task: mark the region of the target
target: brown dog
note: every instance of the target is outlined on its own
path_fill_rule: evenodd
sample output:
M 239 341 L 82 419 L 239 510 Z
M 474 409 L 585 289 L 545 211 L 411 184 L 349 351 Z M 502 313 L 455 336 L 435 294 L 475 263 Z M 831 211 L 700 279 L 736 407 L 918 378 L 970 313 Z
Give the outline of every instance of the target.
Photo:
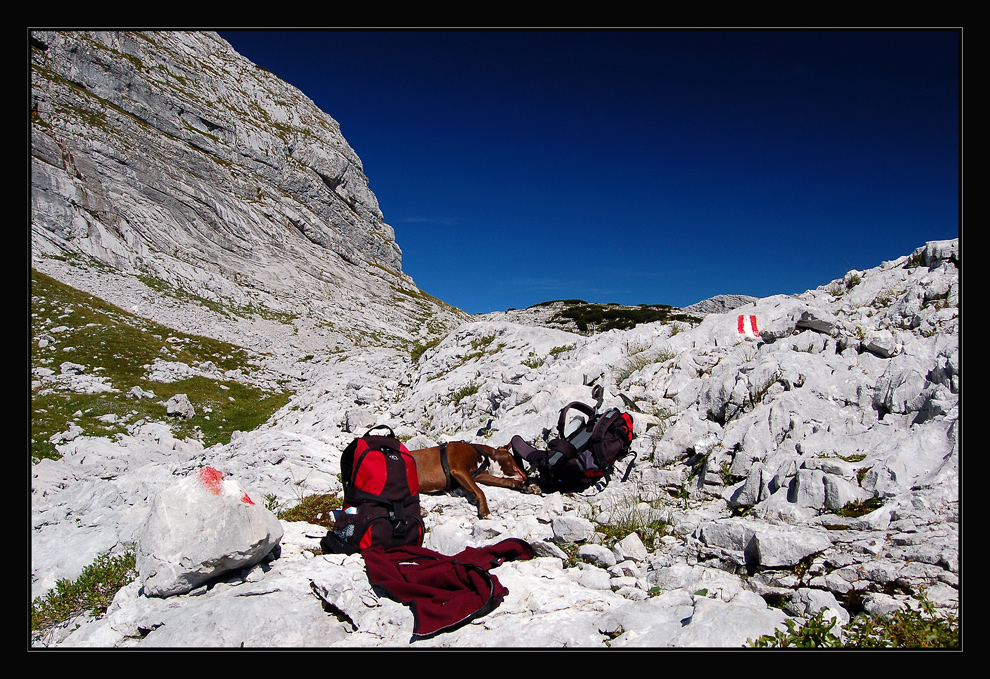
M 490 514 L 486 498 L 478 484 L 509 488 L 522 489 L 526 484 L 526 475 L 516 463 L 509 446 L 499 448 L 463 442 L 451 442 L 442 446 L 410 451 L 416 461 L 421 493 L 448 490 L 457 485 L 465 489 L 475 498 L 481 518 L 485 518 Z M 495 476 L 487 471 L 489 459 L 495 461 L 504 476 Z

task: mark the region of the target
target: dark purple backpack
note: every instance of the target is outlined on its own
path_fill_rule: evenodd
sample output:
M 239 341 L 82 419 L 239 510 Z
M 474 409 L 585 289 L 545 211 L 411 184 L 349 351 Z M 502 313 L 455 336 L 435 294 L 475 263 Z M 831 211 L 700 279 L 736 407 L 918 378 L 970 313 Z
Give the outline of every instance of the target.
M 627 479 L 636 455 L 629 449 L 634 436 L 631 416 L 614 408 L 598 413 L 595 408 L 579 402 L 571 402 L 560 411 L 557 427 L 558 438 L 549 441 L 547 450 L 540 450 L 531 446 L 518 436 L 513 437 L 511 441 L 513 452 L 534 467 L 539 476 L 539 483 L 544 489 L 568 492 L 583 490 L 594 485 L 604 487 L 611 479 L 615 463 L 630 454 L 634 455 L 622 479 Z M 581 426 L 570 434 L 565 433 L 568 413 L 573 409 L 587 416 Z

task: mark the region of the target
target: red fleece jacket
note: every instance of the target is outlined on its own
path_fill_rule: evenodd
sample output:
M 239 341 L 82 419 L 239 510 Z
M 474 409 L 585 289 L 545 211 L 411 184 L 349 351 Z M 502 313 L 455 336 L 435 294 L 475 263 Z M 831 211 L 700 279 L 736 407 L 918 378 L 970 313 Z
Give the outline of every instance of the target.
M 489 570 L 499 565 L 505 560 L 530 559 L 533 555 L 532 547 L 522 539 L 510 538 L 488 547 L 478 548 L 469 547 L 454 556 L 447 556 L 422 547 L 410 546 L 390 548 L 374 547 L 362 551 L 370 583 L 381 587 L 393 598 L 402 603 L 409 605 L 414 615 L 414 636 L 425 636 L 445 631 L 488 613 L 500 603 L 508 591 Z

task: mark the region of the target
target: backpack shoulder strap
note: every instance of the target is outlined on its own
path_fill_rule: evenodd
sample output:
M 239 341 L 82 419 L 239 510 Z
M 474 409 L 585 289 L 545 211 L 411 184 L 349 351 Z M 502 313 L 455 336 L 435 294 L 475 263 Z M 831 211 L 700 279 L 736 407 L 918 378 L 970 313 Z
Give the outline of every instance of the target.
M 354 459 L 360 439 L 356 438 L 350 442 L 341 455 L 340 465 L 341 471 L 341 479 L 346 492 L 348 487 L 352 484 L 353 480 Z
M 566 418 L 568 411 L 572 408 L 581 412 L 590 418 L 595 417 L 595 409 L 581 402 L 572 402 L 562 408 L 559 415 L 557 428 L 560 438 L 565 438 L 564 430 L 566 422 Z

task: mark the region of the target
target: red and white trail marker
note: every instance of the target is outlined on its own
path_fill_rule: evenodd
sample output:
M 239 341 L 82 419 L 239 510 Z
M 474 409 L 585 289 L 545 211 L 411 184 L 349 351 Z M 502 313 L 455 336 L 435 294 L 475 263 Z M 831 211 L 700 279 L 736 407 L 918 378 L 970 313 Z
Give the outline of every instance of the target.
M 230 488 L 225 488 L 224 473 L 211 467 L 202 467 L 199 472 L 199 479 L 202 485 L 211 493 L 215 495 L 220 495 L 226 490 L 230 490 L 235 493 L 242 492 L 240 500 L 246 504 L 254 504 L 248 494 L 244 492 L 235 484 L 228 484 Z
M 757 325 L 757 319 L 755 315 L 738 315 L 738 333 L 748 338 L 759 339 L 760 337 Z

